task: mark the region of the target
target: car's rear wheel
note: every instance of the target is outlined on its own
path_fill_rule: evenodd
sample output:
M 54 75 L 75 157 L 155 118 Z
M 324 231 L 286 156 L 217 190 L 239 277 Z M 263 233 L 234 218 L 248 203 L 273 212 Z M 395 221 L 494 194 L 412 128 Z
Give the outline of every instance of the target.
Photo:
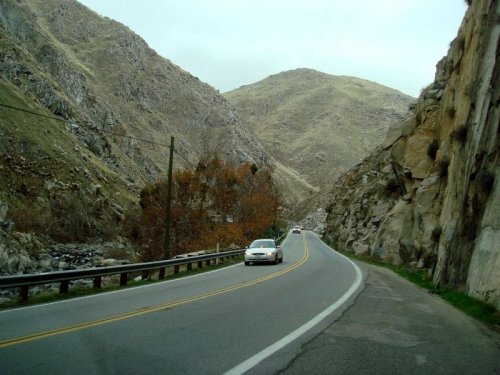
M 245 266 L 249 266 L 250 264 L 250 262 L 246 261 L 244 262 Z

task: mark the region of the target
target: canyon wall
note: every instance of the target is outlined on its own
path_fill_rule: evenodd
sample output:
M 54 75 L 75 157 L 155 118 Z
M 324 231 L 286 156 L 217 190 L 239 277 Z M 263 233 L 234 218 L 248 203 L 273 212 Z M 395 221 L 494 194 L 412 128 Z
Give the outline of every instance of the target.
M 408 265 L 427 270 L 434 283 L 463 290 L 470 295 L 500 307 L 500 174 L 498 152 L 500 81 L 498 65 L 500 23 L 500 6 L 497 0 L 476 0 L 469 6 L 457 36 L 450 45 L 449 52 L 437 65 L 435 81 L 423 90 L 411 116 L 390 128 L 383 144 L 378 150 L 344 175 L 334 184 L 332 203 L 328 208 L 327 228 L 324 236 L 339 250 L 375 257 L 390 263 Z

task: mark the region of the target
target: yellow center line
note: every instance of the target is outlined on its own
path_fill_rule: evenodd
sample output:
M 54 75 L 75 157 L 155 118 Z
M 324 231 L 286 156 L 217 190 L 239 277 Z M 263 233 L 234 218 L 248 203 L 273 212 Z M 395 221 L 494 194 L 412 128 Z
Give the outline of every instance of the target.
M 63 334 L 77 331 L 127 319 L 167 309 L 216 296 L 232 291 L 257 284 L 282 275 L 287 273 L 299 267 L 307 261 L 308 257 L 308 250 L 305 236 L 303 236 L 304 252 L 303 257 L 297 262 L 286 268 L 268 275 L 244 283 L 191 297 L 154 306 L 143 308 L 129 312 L 105 318 L 73 325 L 56 329 L 16 338 L 9 339 L 0 341 L 0 349 L 7 347 Z

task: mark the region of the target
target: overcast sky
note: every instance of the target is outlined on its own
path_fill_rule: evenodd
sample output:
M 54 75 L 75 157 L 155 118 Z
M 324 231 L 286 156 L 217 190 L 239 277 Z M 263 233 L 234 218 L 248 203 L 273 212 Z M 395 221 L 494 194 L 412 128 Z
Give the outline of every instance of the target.
M 466 9 L 464 0 L 222 0 L 78 0 L 98 13 L 123 23 L 139 35 L 159 54 L 222 92 L 253 83 L 279 72 L 304 67 L 335 75 L 349 75 L 373 81 L 417 97 L 422 89 L 433 81 L 436 63 L 446 54 L 450 43 L 455 37 Z

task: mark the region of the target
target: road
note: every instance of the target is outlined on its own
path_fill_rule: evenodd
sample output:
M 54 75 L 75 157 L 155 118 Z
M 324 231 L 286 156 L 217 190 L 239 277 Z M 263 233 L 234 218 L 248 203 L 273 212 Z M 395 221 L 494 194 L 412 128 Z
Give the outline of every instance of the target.
M 115 374 L 119 373 L 216 374 L 500 374 L 500 337 L 434 296 L 385 269 L 362 264 L 357 266 L 322 243 L 314 233 L 306 232 L 301 235 L 289 235 L 284 244 L 284 263 L 277 265 L 262 265 L 246 267 L 242 264 L 195 276 L 146 286 L 67 301 L 0 312 L 0 374 Z
M 247 267 L 241 264 L 191 277 L 76 299 L 0 312 L 0 373 L 15 374 L 102 374 L 135 373 L 202 374 L 241 373 L 272 357 L 290 342 L 305 343 L 336 319 L 354 299 L 362 285 L 361 273 L 353 263 L 325 246 L 312 232 L 299 235 L 289 235 L 283 244 L 284 262 L 278 265 L 259 265 Z M 273 362 L 273 372 L 285 367 L 288 360 L 287 356 L 279 356 Z

